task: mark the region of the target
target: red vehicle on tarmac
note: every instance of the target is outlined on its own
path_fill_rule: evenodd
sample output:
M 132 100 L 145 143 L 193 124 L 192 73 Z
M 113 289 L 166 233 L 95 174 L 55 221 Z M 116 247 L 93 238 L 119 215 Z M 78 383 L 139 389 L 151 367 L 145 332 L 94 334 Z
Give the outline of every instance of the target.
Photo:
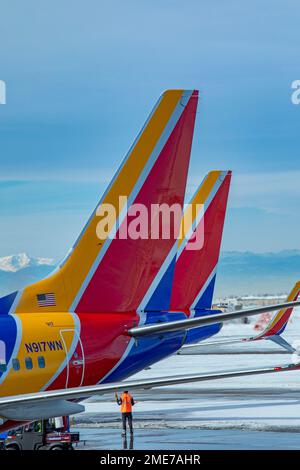
M 33 422 L 27 425 L 10 431 L 7 436 L 4 442 L 4 450 L 10 450 L 74 450 L 74 444 L 79 443 L 79 433 L 75 432 L 70 432 L 69 425 L 69 417 L 65 416 L 66 417 L 55 418 Z

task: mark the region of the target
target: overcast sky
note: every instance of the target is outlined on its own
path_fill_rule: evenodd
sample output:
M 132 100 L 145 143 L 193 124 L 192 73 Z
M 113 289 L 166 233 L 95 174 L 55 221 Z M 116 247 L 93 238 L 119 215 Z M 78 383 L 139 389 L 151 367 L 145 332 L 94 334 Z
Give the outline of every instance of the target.
M 1 2 L 0 55 L 0 79 L 7 83 L 7 105 L 0 105 L 0 256 L 25 251 L 34 256 L 49 256 L 59 260 L 74 241 L 161 92 L 167 88 L 198 88 L 201 93 L 192 155 L 188 192 L 189 197 L 209 169 L 233 169 L 233 181 L 223 246 L 227 250 L 277 251 L 283 249 L 300 248 L 300 107 L 291 103 L 291 83 L 300 77 L 300 9 L 297 0 L 255 0 L 248 2 L 239 0 L 149 1 L 52 0 L 47 2 L 10 0 Z

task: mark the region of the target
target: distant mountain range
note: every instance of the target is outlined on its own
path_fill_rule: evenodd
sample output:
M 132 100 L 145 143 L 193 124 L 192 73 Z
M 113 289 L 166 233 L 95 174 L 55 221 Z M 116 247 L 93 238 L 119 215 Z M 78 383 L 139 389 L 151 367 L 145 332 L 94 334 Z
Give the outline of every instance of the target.
M 275 253 L 261 253 L 230 251 L 221 254 L 218 270 L 215 297 L 230 295 L 276 293 L 284 293 L 290 290 L 292 284 L 298 279 L 300 279 L 300 250 L 286 250 Z M 33 258 L 23 253 L 0 258 L 0 295 L 14 291 L 45 277 L 55 268 L 55 264 L 54 260 L 47 258 Z
M 270 252 L 264 253 L 242 252 L 233 251 L 222 253 L 219 262 L 215 296 L 250 294 L 250 293 L 259 294 L 269 293 L 274 294 L 288 292 L 296 280 L 300 279 L 300 250 L 295 249 L 293 250 L 284 250 L 276 253 Z
M 43 258 L 33 258 L 24 253 L 0 258 L 0 295 L 12 292 L 43 278 L 47 275 L 54 269 L 55 265 L 53 259 Z
M 29 257 L 25 252 L 20 254 L 3 257 L 0 257 L 0 271 L 9 272 L 16 272 L 22 270 L 22 269 L 33 268 L 40 266 L 54 266 L 54 260 L 49 258 L 33 258 Z

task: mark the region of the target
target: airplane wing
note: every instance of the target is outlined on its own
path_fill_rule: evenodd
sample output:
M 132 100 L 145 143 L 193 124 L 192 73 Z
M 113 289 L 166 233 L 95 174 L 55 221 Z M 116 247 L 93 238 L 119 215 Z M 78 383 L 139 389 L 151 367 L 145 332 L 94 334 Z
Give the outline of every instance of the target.
M 184 320 L 180 320 L 169 322 L 152 324 L 150 325 L 134 327 L 128 330 L 129 335 L 136 338 L 149 335 L 161 334 L 176 331 L 187 330 L 192 328 L 215 324 L 216 323 L 222 323 L 228 321 L 260 314 L 264 312 L 274 311 L 279 309 L 296 307 L 300 305 L 300 301 L 294 301 L 292 302 L 285 302 L 285 303 L 267 306 L 224 313 L 220 313 Z
M 100 384 L 93 386 L 86 386 L 75 388 L 46 391 L 21 395 L 4 397 L 0 397 L 0 415 L 10 420 L 19 420 L 30 421 L 38 418 L 51 417 L 67 412 L 76 413 L 83 411 L 84 407 L 75 402 L 88 398 L 94 395 L 99 395 L 126 390 L 145 390 L 157 387 L 161 387 L 206 381 L 265 374 L 300 370 L 300 363 L 287 364 L 250 369 L 231 370 L 214 372 L 207 374 L 190 374 L 178 376 L 160 377 L 141 380 L 128 380 L 121 382 L 114 383 Z
M 30 421 L 81 412 L 85 409 L 78 402 L 94 395 L 109 393 L 126 389 L 130 390 L 147 389 L 158 387 L 229 378 L 297 370 L 300 370 L 300 363 L 295 363 L 260 368 L 222 371 L 208 374 L 196 374 L 140 380 L 127 380 L 123 382 L 100 384 L 93 386 L 86 386 L 82 387 L 39 392 L 13 396 L 0 397 L 0 416 L 9 420 L 24 421 Z M 225 314 L 221 313 L 188 320 L 175 321 L 132 328 L 128 332 L 131 336 L 136 337 L 152 334 L 162 334 L 166 332 L 182 330 L 244 317 L 259 314 L 263 311 L 271 311 L 282 308 L 300 305 L 300 301 L 239 311 Z
M 185 345 L 176 353 L 180 355 L 183 351 L 187 350 L 191 350 L 194 348 L 198 348 L 210 346 L 218 346 L 216 347 L 230 345 L 241 343 L 247 343 L 252 342 L 258 340 L 270 340 L 277 344 L 281 347 L 287 352 L 292 353 L 296 352 L 296 349 L 289 343 L 280 336 L 275 335 L 268 337 L 237 337 L 230 339 L 219 340 L 213 341 L 203 341 L 198 343 L 187 345 Z

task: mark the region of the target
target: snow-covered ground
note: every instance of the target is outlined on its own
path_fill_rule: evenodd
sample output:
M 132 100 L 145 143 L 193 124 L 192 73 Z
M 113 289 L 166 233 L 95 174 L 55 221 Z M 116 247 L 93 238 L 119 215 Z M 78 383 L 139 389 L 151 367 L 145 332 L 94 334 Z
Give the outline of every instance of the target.
M 275 448 L 295 448 L 300 442 L 300 372 L 280 373 L 175 386 L 134 393 L 135 397 L 138 402 L 134 409 L 135 427 L 140 435 L 140 446 L 143 442 L 144 429 L 148 429 L 154 446 L 158 435 L 168 436 L 172 442 L 171 448 L 182 448 L 182 442 L 191 439 L 191 444 L 196 435 L 198 447 L 206 435 L 211 436 L 212 442 L 224 442 L 219 448 L 242 448 L 246 441 L 245 434 L 236 432 L 241 430 L 249 434 L 248 448 L 269 448 L 270 438 L 263 438 L 272 434 L 274 440 L 277 433 L 283 436 L 290 435 L 290 439 L 284 439 L 279 446 L 279 441 Z M 175 355 L 136 375 L 135 378 L 153 377 L 193 373 L 202 373 L 230 369 L 286 364 L 291 362 L 291 356 L 269 341 L 261 341 L 250 344 L 237 344 L 220 348 L 215 346 L 193 349 L 193 355 Z M 77 425 L 84 427 L 93 427 L 95 432 L 102 433 L 99 428 L 106 428 L 106 433 L 113 433 L 119 442 L 119 433 L 113 430 L 120 429 L 120 420 L 119 411 L 113 396 L 94 398 L 86 402 L 86 412 L 75 417 Z M 253 335 L 253 321 L 249 326 L 237 323 L 225 326 L 222 331 L 215 339 Z M 292 343 L 300 339 L 300 308 L 293 316 L 283 336 Z M 233 440 L 224 440 L 224 436 L 233 436 Z

